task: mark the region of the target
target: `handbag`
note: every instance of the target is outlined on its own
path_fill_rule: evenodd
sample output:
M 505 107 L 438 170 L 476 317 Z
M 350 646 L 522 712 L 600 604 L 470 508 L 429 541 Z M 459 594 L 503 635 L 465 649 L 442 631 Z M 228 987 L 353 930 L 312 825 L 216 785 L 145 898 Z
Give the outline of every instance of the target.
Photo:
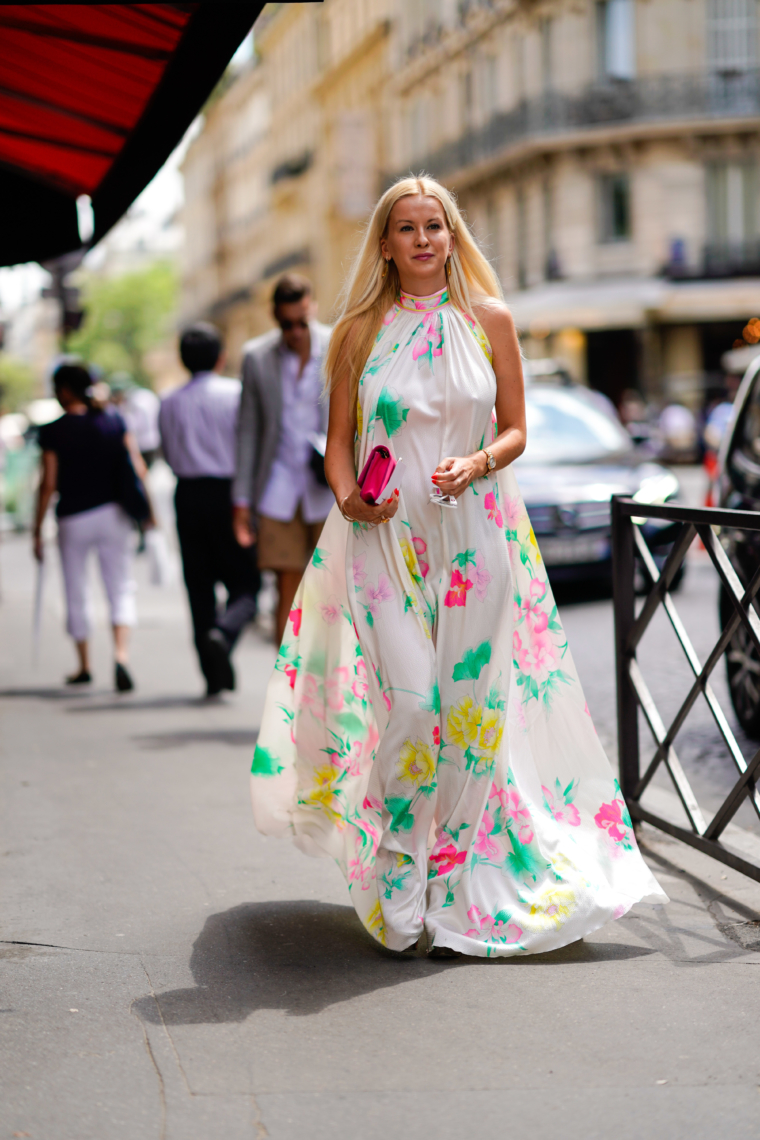
M 119 461 L 117 472 L 117 490 L 116 501 L 122 508 L 134 521 L 139 523 L 147 521 L 151 513 L 148 498 L 144 487 L 136 472 L 130 454 L 124 445 Z
M 326 434 L 314 432 L 308 436 L 311 449 L 309 464 L 311 470 L 318 484 L 324 487 L 328 487 L 329 483 L 326 477 L 324 460 L 326 448 Z
M 360 497 L 366 503 L 374 505 L 378 502 L 389 482 L 396 466 L 396 462 L 389 449 L 383 445 L 373 447 L 361 472 L 358 477 L 357 482 L 360 488 Z

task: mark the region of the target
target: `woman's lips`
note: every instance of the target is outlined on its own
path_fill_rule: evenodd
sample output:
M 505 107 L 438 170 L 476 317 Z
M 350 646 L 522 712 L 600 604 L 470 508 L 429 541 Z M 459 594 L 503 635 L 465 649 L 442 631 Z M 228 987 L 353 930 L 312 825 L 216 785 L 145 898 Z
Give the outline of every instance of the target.
M 421 254 L 419 255 L 414 255 L 414 259 L 419 260 L 430 260 L 435 255 L 431 254 Z

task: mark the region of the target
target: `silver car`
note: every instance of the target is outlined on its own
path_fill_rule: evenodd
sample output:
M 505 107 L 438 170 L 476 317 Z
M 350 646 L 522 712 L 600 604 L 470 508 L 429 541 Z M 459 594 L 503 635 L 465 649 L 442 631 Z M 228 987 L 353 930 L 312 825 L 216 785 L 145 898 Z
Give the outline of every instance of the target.
M 556 385 L 533 381 L 526 385 L 527 448 L 514 466 L 541 552 L 553 581 L 609 576 L 611 571 L 610 500 L 614 493 L 628 494 L 643 503 L 663 503 L 677 497 L 680 487 L 674 474 L 660 464 L 644 459 L 619 421 L 611 402 L 603 395 L 578 385 Z

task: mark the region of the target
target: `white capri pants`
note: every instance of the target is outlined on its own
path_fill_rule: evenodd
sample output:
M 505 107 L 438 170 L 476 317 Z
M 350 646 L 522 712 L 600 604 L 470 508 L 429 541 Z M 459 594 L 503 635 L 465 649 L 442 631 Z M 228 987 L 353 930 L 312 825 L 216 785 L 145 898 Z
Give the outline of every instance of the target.
M 128 515 L 116 503 L 108 503 L 93 509 L 58 519 L 58 540 L 61 558 L 67 609 L 67 631 L 75 641 L 85 641 L 91 634 L 90 593 L 87 572 L 88 557 L 92 548 L 97 551 L 102 576 L 109 604 L 112 625 L 134 626 L 136 619 L 135 593 L 136 585 L 132 577 L 133 527 Z

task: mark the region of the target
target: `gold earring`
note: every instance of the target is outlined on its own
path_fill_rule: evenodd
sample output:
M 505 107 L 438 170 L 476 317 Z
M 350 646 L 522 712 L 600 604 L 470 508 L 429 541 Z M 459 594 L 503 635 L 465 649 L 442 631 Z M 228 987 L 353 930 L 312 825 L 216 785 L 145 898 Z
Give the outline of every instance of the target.
M 447 275 L 450 279 L 452 270 L 451 269 L 451 259 L 450 256 L 447 260 L 446 265 L 446 269 Z
M 388 260 L 386 259 L 384 267 L 382 272 L 381 277 L 384 278 L 387 276 L 388 270 Z

